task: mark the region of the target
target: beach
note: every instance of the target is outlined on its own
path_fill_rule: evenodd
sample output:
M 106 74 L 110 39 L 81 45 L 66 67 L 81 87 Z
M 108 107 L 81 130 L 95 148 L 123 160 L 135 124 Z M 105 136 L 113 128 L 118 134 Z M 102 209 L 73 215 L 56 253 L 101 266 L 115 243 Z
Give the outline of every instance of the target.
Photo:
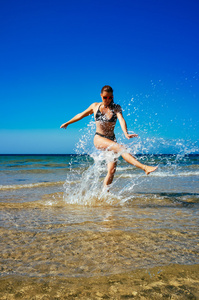
M 144 172 L 129 165 L 119 157 L 116 175 L 109 192 L 102 191 L 103 178 L 106 173 L 106 160 L 99 156 L 81 155 L 0 155 L 0 195 L 1 217 L 1 262 L 0 299 L 194 299 L 199 299 L 199 262 L 198 258 L 199 246 L 198 234 L 199 176 L 199 154 L 178 155 L 172 154 L 148 155 L 137 156 L 143 163 L 158 165 L 158 170 L 147 177 Z

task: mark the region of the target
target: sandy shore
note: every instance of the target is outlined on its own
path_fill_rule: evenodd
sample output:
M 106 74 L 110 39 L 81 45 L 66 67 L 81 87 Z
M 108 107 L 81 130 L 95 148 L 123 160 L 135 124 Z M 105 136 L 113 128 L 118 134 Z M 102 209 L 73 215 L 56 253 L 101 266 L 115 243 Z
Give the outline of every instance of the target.
M 199 299 L 199 265 L 170 265 L 172 266 L 157 267 L 145 270 L 144 269 L 122 274 L 107 276 L 84 278 L 69 278 L 61 279 L 57 277 L 36 278 L 32 278 L 20 276 L 7 276 L 0 279 L 0 297 L 2 300 L 23 299 L 77 299 L 81 299 L 85 300 L 92 299 L 169 299 Z

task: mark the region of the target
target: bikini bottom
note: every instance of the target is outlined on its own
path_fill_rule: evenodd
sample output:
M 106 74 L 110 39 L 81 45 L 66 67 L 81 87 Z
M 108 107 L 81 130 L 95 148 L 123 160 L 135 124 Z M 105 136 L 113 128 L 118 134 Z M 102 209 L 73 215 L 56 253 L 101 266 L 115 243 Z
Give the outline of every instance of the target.
M 116 139 L 115 134 L 112 136 L 108 136 L 101 134 L 97 132 L 96 131 L 95 135 L 99 135 L 100 136 L 108 139 L 112 141 L 116 142 Z

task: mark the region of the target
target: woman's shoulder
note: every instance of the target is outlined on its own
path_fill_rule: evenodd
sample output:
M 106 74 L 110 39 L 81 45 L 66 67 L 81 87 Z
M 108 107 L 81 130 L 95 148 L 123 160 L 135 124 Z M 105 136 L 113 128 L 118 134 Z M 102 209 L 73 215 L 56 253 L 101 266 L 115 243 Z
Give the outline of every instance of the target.
M 90 107 L 91 107 L 94 113 L 94 115 L 97 111 L 101 103 L 97 102 L 93 102 L 95 103 L 92 103 Z
M 117 112 L 121 112 L 122 110 L 121 106 L 119 104 L 115 104 L 114 102 L 113 106 L 114 108 Z
M 90 105 L 94 108 L 98 107 L 101 103 L 97 102 L 95 102 Z

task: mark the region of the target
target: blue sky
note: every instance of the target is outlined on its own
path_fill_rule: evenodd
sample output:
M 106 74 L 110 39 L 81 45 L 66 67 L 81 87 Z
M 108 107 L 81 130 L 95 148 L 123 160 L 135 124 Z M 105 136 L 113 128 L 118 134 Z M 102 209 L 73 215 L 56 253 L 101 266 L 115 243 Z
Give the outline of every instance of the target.
M 36 0 L 12 1 L 2 0 L 0 12 L 0 38 L 1 42 L 0 53 L 0 99 L 1 103 L 0 126 L 1 153 L 73 153 L 75 145 L 81 136 L 80 128 L 87 126 L 91 119 L 90 117 L 70 126 L 67 130 L 59 129 L 60 125 L 88 107 L 93 102 L 100 102 L 100 93 L 101 87 L 108 83 L 114 90 L 115 101 L 122 106 L 129 130 L 135 131 L 142 138 L 184 139 L 197 142 L 199 134 L 198 112 L 199 108 L 199 33 L 199 5 L 199 1 L 154 0 L 92 1 L 88 0 L 68 1 Z M 119 127 L 116 131 L 121 135 Z

